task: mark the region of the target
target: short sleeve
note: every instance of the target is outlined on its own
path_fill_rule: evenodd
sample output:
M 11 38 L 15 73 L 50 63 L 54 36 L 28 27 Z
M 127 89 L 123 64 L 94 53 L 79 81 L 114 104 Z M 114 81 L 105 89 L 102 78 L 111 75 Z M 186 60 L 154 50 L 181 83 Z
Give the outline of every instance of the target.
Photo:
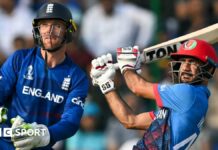
M 173 85 L 161 84 L 155 84 L 153 87 L 155 95 L 157 105 L 160 107 L 165 107 L 170 108 L 174 110 L 181 111 L 185 111 L 189 109 L 191 107 L 195 100 L 196 94 L 195 90 L 193 86 L 188 84 L 177 84 Z

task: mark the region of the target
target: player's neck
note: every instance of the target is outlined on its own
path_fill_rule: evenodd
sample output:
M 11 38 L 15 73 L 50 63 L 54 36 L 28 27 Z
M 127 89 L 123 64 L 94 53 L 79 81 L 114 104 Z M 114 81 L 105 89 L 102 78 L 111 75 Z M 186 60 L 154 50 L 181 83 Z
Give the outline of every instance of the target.
M 44 53 L 47 53 L 47 63 L 48 67 L 52 68 L 63 62 L 66 56 L 65 54 L 65 50 L 61 49 L 62 50 L 59 50 L 55 52 L 49 52 L 42 50 L 41 51 L 42 56 L 45 61 L 45 56 L 46 54 Z

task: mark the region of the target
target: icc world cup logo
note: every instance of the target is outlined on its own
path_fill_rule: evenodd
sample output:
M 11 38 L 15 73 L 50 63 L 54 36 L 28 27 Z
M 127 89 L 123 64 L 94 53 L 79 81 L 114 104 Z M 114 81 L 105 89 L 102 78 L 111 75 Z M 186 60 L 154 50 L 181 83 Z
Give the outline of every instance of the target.
M 33 80 L 33 66 L 31 65 L 29 66 L 28 66 L 26 75 L 24 75 L 24 78 L 29 80 Z

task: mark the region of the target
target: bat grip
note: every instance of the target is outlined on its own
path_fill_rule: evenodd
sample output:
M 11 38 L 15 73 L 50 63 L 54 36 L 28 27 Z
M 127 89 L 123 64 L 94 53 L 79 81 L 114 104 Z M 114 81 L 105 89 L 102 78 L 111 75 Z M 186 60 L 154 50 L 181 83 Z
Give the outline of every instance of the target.
M 116 63 L 115 62 L 114 67 L 117 71 L 119 68 L 119 67 L 118 63 Z
M 115 69 L 118 70 L 119 68 L 119 67 L 118 63 L 114 63 L 116 64 L 113 64 Z M 140 74 L 141 73 L 141 69 L 136 70 L 137 73 Z

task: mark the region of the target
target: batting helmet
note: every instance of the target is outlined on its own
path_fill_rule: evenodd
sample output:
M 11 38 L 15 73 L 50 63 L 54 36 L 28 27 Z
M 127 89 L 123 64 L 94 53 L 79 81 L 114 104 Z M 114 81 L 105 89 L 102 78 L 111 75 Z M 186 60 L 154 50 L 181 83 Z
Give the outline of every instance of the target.
M 194 40 L 190 40 L 181 45 L 177 53 L 171 53 L 171 58 L 176 59 L 176 60 L 181 57 L 187 56 L 196 58 L 206 63 L 208 60 L 208 58 L 212 60 L 214 63 L 218 63 L 218 59 L 216 55 L 216 51 L 215 50 L 211 45 L 204 41 L 203 40 L 193 39 Z
M 69 9 L 63 5 L 59 3 L 51 2 L 47 3 L 46 3 L 43 5 L 41 7 L 38 11 L 36 17 L 34 18 L 32 23 L 33 27 L 33 37 L 35 41 L 35 43 L 41 47 L 43 44 L 41 40 L 40 34 L 37 27 L 40 20 L 51 19 L 57 19 L 61 20 L 65 22 L 67 27 L 67 32 L 64 40 L 63 43 L 65 42 L 68 43 L 72 41 L 73 37 L 73 31 L 74 33 L 77 29 L 76 23 L 74 21 L 72 17 L 72 15 Z
M 215 49 L 208 43 L 205 41 L 197 39 L 191 39 L 193 40 L 189 40 L 181 45 L 177 53 L 171 53 L 171 58 L 177 61 L 180 59 L 178 58 L 187 57 L 191 57 L 199 60 L 204 64 L 200 66 L 200 73 L 197 75 L 199 75 L 201 79 L 206 79 L 204 78 L 210 79 L 213 75 L 217 66 L 218 60 Z M 172 72 L 178 72 L 179 66 L 180 65 L 173 65 Z

